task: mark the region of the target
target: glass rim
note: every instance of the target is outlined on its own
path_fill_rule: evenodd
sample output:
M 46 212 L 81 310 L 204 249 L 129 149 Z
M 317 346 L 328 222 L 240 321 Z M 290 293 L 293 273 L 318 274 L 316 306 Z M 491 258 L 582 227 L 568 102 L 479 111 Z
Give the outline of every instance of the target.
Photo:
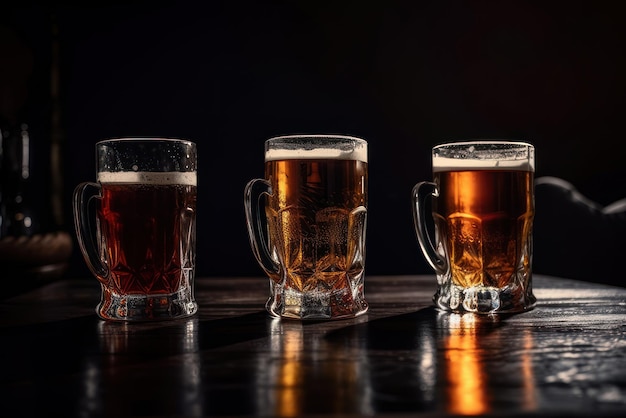
M 195 146 L 197 144 L 195 142 L 184 138 L 164 137 L 115 137 L 97 141 L 95 146 L 102 145 L 110 143 L 116 143 L 135 142 L 139 143 L 144 142 L 156 142 L 177 143 L 191 145 Z
M 475 140 L 455 141 L 440 143 L 432 147 L 433 151 L 439 149 L 454 147 L 460 147 L 476 145 L 508 145 L 514 147 L 526 147 L 534 149 L 534 145 L 530 142 L 517 140 L 488 140 L 483 139 L 479 140 Z
M 283 140 L 296 140 L 317 139 L 346 140 L 360 142 L 366 144 L 368 143 L 365 139 L 355 136 L 343 134 L 291 134 L 287 135 L 281 135 L 268 138 L 265 142 L 267 143 L 272 142 Z

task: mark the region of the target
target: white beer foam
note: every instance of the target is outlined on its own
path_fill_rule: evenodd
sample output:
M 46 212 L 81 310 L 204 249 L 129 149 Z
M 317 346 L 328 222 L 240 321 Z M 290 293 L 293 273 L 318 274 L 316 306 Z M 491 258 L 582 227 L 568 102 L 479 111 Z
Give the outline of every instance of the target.
M 529 171 L 534 172 L 534 163 L 526 159 L 522 160 L 508 160 L 486 159 L 463 159 L 439 157 L 434 157 L 432 161 L 433 168 L 433 172 L 468 170 L 508 170 Z
M 359 147 L 356 149 L 347 151 L 335 149 L 314 149 L 310 150 L 306 149 L 282 149 L 278 150 L 274 149 L 267 150 L 265 154 L 265 161 L 300 159 L 325 159 L 348 160 L 356 160 L 364 162 L 367 162 L 367 151 L 366 147 Z
M 165 185 L 184 185 L 197 186 L 197 173 L 195 172 L 99 172 L 96 179 L 101 183 L 113 183 L 136 184 Z
M 432 160 L 433 172 L 468 170 L 498 170 L 535 171 L 534 147 L 530 144 L 525 142 L 497 141 L 481 140 L 477 141 L 459 142 L 439 145 L 433 148 L 433 155 Z

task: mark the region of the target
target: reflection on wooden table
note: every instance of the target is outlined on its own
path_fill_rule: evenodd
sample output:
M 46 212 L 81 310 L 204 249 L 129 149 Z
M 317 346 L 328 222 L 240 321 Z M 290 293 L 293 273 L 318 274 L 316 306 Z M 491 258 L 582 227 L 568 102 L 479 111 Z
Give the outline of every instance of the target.
M 343 321 L 303 322 L 270 318 L 264 308 L 268 282 L 261 278 L 198 278 L 195 295 L 201 308 L 197 316 L 180 320 L 149 323 L 103 322 L 94 313 L 100 291 L 93 280 L 63 280 L 0 302 L 0 326 L 3 344 L 1 389 L 6 403 L 3 410 L 8 416 L 60 414 L 66 416 L 166 415 L 171 416 L 340 416 L 401 415 L 450 416 L 473 415 L 510 416 L 621 416 L 626 410 L 626 289 L 543 276 L 535 277 L 535 289 L 539 302 L 534 310 L 522 314 L 501 316 L 458 315 L 438 312 L 432 305 L 434 276 L 375 276 L 366 279 L 366 295 L 372 309 L 365 316 Z

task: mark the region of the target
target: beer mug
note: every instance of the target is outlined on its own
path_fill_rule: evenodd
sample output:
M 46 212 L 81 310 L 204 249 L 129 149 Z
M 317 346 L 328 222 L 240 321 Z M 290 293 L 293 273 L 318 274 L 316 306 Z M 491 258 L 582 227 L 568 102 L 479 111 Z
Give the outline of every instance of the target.
M 532 287 L 532 230 L 534 214 L 534 147 L 529 143 L 498 141 L 475 141 L 441 144 L 432 149 L 433 182 L 421 182 L 415 185 L 412 192 L 414 222 L 417 238 L 425 258 L 436 272 L 438 287 L 433 299 L 439 309 L 456 312 L 497 313 L 519 312 L 532 309 L 536 302 Z M 432 218 L 427 215 L 427 207 L 432 208 Z
M 355 317 L 366 312 L 369 307 L 364 297 L 364 277 L 368 166 L 367 161 L 367 141 L 356 137 L 319 135 L 301 136 L 272 137 L 265 142 L 265 179 L 253 179 L 245 187 L 244 202 L 247 225 L 252 251 L 260 265 L 270 279 L 270 296 L 265 307 L 272 316 L 297 319 L 337 319 Z
M 129 321 L 171 319 L 193 315 L 197 310 L 193 289 L 196 253 L 197 154 L 195 143 L 186 140 L 151 138 L 125 138 L 104 140 L 96 144 L 96 168 L 97 182 L 83 182 L 74 189 L 73 204 L 74 220 L 78 243 L 87 265 L 102 286 L 101 300 L 95 312 L 103 319 Z

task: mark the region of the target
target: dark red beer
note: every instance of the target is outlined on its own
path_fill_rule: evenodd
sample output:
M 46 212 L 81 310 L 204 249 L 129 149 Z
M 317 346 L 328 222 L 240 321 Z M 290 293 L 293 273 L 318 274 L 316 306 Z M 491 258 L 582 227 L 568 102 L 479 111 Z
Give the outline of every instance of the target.
M 177 292 L 181 286 L 181 281 L 193 279 L 196 230 L 195 220 L 197 191 L 195 184 L 178 184 L 174 178 L 166 182 L 148 183 L 142 184 L 118 182 L 102 182 L 102 198 L 98 212 L 98 216 L 102 256 L 110 271 L 109 284 L 113 292 L 121 295 L 128 294 L 171 294 Z M 183 283 L 186 288 L 189 283 Z

